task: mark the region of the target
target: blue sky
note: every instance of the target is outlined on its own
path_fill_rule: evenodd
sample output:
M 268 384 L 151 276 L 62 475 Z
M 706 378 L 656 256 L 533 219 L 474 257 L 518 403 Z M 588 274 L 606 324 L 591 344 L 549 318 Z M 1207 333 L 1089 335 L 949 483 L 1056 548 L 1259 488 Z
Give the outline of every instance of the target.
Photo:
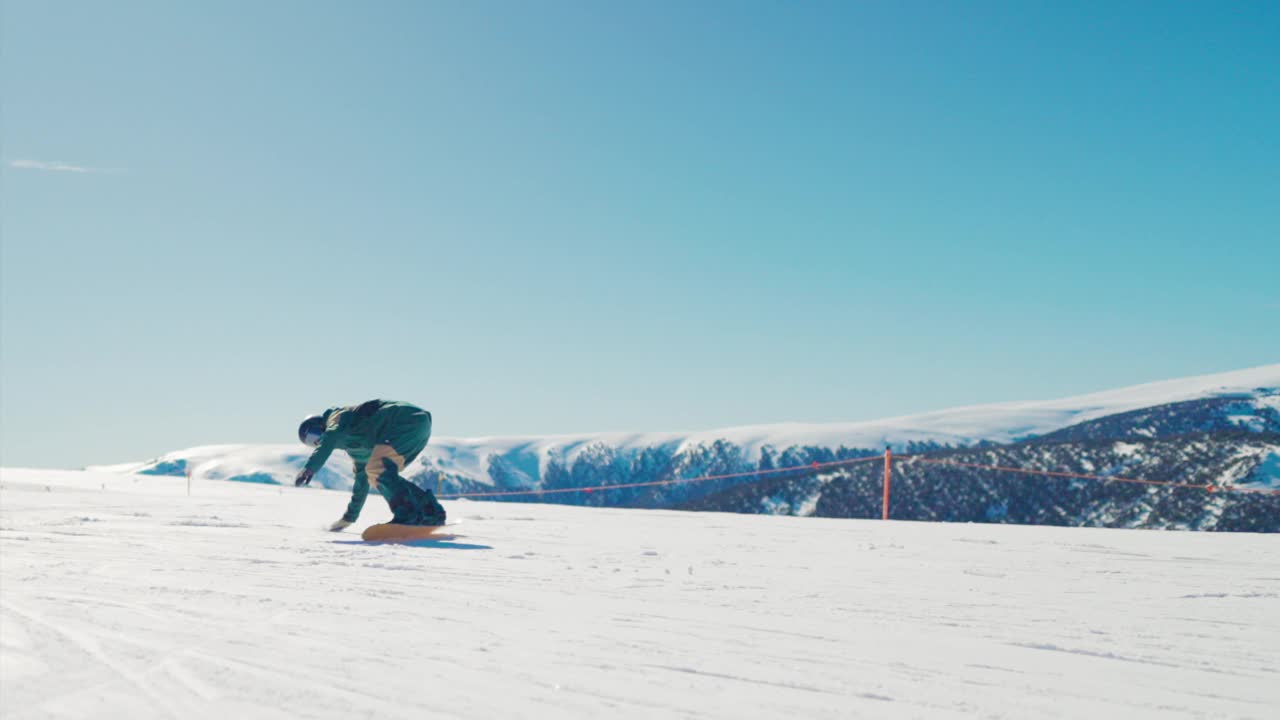
M 377 396 L 413 400 L 433 410 L 438 435 L 697 429 L 768 422 L 858 420 L 989 401 L 1043 398 L 1280 361 L 1280 5 L 1275 3 L 293 2 L 5 2 L 0 19 L 0 191 L 0 464 L 62 467 L 146 458 L 193 444 L 290 441 L 303 414 Z

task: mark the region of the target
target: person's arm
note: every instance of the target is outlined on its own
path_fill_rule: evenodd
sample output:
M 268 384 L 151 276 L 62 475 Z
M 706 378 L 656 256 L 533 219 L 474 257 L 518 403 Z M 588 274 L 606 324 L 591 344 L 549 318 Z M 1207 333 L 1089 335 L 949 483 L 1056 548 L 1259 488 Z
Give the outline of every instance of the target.
M 303 470 L 310 475 L 317 473 L 325 464 L 341 439 L 342 432 L 336 428 L 329 428 L 322 436 L 320 445 L 314 449 Z
M 360 463 L 356 463 L 355 472 L 355 480 L 350 501 L 346 512 L 341 519 L 348 524 L 354 523 L 358 519 L 367 498 L 370 487 L 367 474 L 364 467 Z

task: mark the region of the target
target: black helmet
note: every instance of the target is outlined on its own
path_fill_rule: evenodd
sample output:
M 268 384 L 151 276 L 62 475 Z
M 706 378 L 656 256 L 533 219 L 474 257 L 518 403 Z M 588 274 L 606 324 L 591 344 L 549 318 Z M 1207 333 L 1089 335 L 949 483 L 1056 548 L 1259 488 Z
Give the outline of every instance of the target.
M 317 447 L 320 443 L 325 430 L 325 415 L 312 415 L 303 420 L 298 429 L 298 436 L 300 441 L 304 444 L 313 447 Z

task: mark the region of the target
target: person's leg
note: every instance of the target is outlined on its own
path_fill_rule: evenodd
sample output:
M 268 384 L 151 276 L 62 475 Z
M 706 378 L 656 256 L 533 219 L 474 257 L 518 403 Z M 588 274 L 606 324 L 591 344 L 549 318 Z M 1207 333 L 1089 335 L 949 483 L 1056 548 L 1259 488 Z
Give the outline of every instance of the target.
M 387 441 L 375 447 L 366 467 L 370 482 L 386 500 L 393 513 L 393 523 L 415 525 L 444 525 L 446 517 L 445 511 L 430 490 L 425 490 L 406 480 L 401 473 L 424 449 L 429 440 L 431 432 L 431 415 L 424 410 L 396 421 Z
M 437 526 L 444 525 L 446 521 L 446 512 L 429 490 L 424 490 L 409 482 L 397 474 L 385 473 L 379 485 L 379 491 L 386 500 L 393 514 L 392 523 L 408 525 Z

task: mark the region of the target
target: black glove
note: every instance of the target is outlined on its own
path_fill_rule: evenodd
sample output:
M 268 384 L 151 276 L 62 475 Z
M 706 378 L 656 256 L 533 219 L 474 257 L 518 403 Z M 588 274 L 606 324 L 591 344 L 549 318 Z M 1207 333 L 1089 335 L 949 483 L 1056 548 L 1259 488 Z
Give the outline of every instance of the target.
M 302 469 L 297 476 L 295 482 L 295 487 L 300 487 L 309 484 L 314 476 L 314 472 L 306 469 Z

